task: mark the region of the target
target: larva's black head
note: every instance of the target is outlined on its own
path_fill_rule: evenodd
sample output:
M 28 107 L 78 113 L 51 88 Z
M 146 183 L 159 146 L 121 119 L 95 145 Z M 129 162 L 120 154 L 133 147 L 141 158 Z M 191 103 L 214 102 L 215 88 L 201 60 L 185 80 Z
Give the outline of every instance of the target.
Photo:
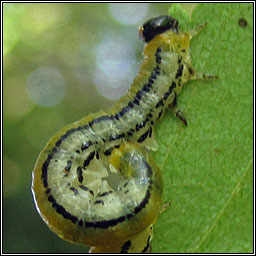
M 148 42 L 152 40 L 155 36 L 164 32 L 170 29 L 171 29 L 177 33 L 178 33 L 178 20 L 175 19 L 170 16 L 158 16 L 147 21 L 144 25 L 139 28 L 139 34 L 142 39 L 146 42 Z

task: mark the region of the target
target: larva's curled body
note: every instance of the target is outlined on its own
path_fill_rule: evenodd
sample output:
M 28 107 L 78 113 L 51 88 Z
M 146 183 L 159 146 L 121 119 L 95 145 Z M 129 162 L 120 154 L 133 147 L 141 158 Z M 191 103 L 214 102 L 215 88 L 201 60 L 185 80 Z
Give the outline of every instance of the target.
M 178 117 L 186 124 L 186 121 L 177 107 L 177 96 L 181 90 L 183 84 L 189 80 L 204 77 L 194 73 L 191 64 L 191 58 L 189 52 L 189 42 L 196 31 L 188 33 L 178 33 L 178 21 L 168 16 L 161 16 L 148 21 L 140 30 L 140 35 L 147 42 L 144 49 L 144 59 L 139 72 L 133 84 L 127 94 L 116 103 L 109 111 L 92 114 L 66 127 L 52 137 L 38 157 L 33 174 L 32 189 L 37 209 L 48 226 L 62 238 L 73 242 L 91 246 L 91 252 L 151 252 L 152 230 L 162 206 L 162 180 L 161 173 L 149 154 L 149 150 L 157 150 L 157 145 L 153 137 L 153 130 L 155 122 L 162 117 L 167 107 L 171 106 Z

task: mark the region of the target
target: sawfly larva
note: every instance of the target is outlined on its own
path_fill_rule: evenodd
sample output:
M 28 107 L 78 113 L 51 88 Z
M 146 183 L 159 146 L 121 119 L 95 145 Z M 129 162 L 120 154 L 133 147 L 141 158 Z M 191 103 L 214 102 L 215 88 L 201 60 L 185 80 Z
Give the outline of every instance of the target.
M 186 120 L 177 106 L 177 96 L 181 91 L 183 83 L 195 79 L 214 78 L 214 76 L 196 73 L 192 67 L 189 49 L 191 39 L 205 25 L 199 26 L 194 30 L 186 33 L 178 32 L 178 21 L 170 16 L 160 16 L 147 21 L 139 30 L 140 37 L 145 41 L 144 58 L 137 76 L 128 92 L 109 110 L 91 114 L 72 124 L 65 127 L 51 138 L 38 157 L 33 173 L 32 189 L 38 212 L 49 227 L 63 239 L 92 247 L 91 252 L 104 253 L 132 253 L 151 252 L 152 229 L 162 208 L 162 193 L 163 189 L 161 172 L 150 156 L 150 150 L 157 150 L 157 144 L 154 138 L 154 123 L 161 118 L 167 108 L 171 108 L 186 126 Z

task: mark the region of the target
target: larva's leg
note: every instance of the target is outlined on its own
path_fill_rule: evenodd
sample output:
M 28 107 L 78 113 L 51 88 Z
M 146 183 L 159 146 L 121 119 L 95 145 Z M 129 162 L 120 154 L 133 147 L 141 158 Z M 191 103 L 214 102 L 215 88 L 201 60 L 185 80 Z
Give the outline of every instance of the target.
M 177 95 L 175 95 L 174 101 L 169 106 L 177 117 L 183 122 L 185 126 L 187 126 L 187 122 L 183 114 L 179 109 L 177 103 Z
M 193 30 L 189 31 L 190 39 L 191 39 L 199 33 L 207 24 L 208 23 L 202 23 L 204 24 L 200 24 L 196 26 Z
M 219 78 L 218 76 L 195 71 L 191 66 L 191 63 L 189 68 L 190 80 L 195 80 L 204 79 L 202 80 L 209 79 L 215 79 Z M 190 40 L 200 32 L 207 24 L 208 23 L 203 23 L 205 24 L 200 24 L 195 28 L 189 32 Z
M 204 80 L 213 79 L 217 79 L 220 78 L 216 75 L 208 74 L 200 72 L 197 72 L 193 70 L 189 70 L 191 71 L 191 75 L 190 80 L 202 80 L 200 79 Z
M 168 209 L 171 204 L 170 202 L 163 204 L 161 209 L 160 210 L 159 214 L 160 213 L 161 214 Z

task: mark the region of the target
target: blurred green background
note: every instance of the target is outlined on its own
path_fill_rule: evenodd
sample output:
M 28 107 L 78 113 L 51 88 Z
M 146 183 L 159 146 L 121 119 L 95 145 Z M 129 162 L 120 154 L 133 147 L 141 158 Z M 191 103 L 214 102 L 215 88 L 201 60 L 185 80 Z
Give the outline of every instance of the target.
M 149 18 L 158 15 L 167 14 L 170 4 L 147 4 L 130 4 L 54 3 L 3 3 L 3 60 L 4 66 L 3 89 L 3 238 L 3 253 L 84 253 L 88 251 L 86 247 L 71 244 L 63 241 L 48 229 L 36 211 L 33 201 L 30 188 L 31 182 L 31 175 L 37 156 L 48 140 L 58 129 L 92 112 L 107 108 L 127 90 L 136 74 L 142 57 L 143 43 L 138 38 L 137 30 L 139 25 Z M 182 4 L 190 13 L 195 4 Z

